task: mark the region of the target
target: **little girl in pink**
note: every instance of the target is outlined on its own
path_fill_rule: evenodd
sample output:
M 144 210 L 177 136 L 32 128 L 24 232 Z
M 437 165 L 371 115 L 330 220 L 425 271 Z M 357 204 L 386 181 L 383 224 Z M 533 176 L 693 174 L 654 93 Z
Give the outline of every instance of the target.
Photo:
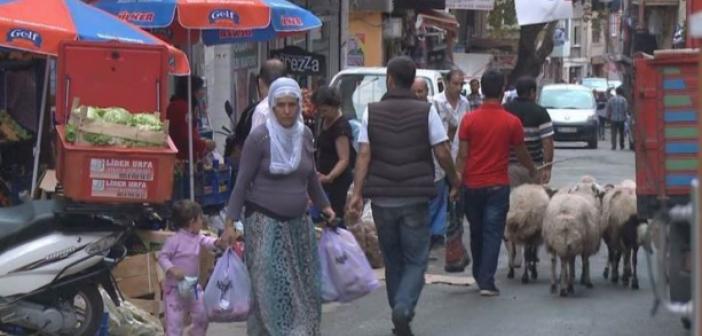
M 203 226 L 202 210 L 199 204 L 188 200 L 176 202 L 173 208 L 172 219 L 173 224 L 178 230 L 176 234 L 167 240 L 159 255 L 159 263 L 166 275 L 163 287 L 165 310 L 165 331 L 167 336 L 182 336 L 185 328 L 185 322 L 189 315 L 192 326 L 190 334 L 194 336 L 205 336 L 208 328 L 208 321 L 203 298 L 203 290 L 199 284 L 194 285 L 189 295 L 183 296 L 179 290 L 179 283 L 189 278 L 198 278 L 199 274 L 200 249 L 214 250 L 215 246 L 226 248 L 229 241 L 229 234 L 227 230 L 220 239 L 204 236 L 200 232 Z

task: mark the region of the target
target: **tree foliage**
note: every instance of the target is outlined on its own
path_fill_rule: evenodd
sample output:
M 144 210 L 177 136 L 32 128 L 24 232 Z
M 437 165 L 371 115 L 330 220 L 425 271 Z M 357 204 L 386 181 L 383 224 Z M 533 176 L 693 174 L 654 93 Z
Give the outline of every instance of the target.
M 496 0 L 494 8 L 490 13 L 488 17 L 488 24 L 490 28 L 497 32 L 501 32 L 507 27 L 513 26 L 517 24 L 517 20 L 514 0 Z
M 554 47 L 554 34 L 558 21 L 522 26 L 519 27 L 519 41 L 517 53 L 517 62 L 514 68 L 509 75 L 509 82 L 514 83 L 520 76 L 527 76 L 538 77 L 541 73 L 544 64 L 546 60 L 552 52 Z M 515 11 L 514 0 L 498 0 L 496 3 L 496 9 L 498 3 L 509 7 L 514 15 L 514 20 L 516 24 L 516 15 Z M 573 3 L 582 3 L 585 8 L 591 8 L 592 0 L 574 0 Z M 510 15 L 507 8 L 501 9 L 502 13 L 497 15 Z M 494 19 L 496 23 L 499 20 Z
M 554 42 L 553 35 L 558 22 L 554 22 L 520 26 L 520 35 L 517 56 L 517 62 L 509 77 L 509 82 L 514 83 L 519 77 L 526 76 L 537 77 L 541 74 L 542 68 L 548 56 L 552 53 L 554 46 Z

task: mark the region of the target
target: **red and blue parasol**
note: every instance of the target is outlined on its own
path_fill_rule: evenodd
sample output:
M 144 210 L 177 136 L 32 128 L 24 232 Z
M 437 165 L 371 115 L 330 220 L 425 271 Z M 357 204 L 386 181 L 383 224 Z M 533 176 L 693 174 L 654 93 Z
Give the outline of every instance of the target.
M 171 54 L 171 72 L 175 74 L 189 74 L 189 67 L 186 55 L 182 52 L 136 26 L 118 19 L 106 12 L 77 0 L 0 0 L 0 46 L 35 53 L 56 56 L 59 49 L 59 43 L 64 40 L 103 41 L 116 41 L 120 42 L 167 46 Z
M 307 10 L 285 0 L 241 0 L 237 1 L 215 0 L 205 2 L 194 0 L 95 0 L 92 4 L 122 19 L 144 28 L 157 30 L 168 29 L 178 30 L 178 25 L 187 30 L 201 30 L 203 42 L 208 45 L 226 44 L 231 43 L 265 41 L 289 34 L 307 31 L 321 27 L 322 23 L 319 18 Z

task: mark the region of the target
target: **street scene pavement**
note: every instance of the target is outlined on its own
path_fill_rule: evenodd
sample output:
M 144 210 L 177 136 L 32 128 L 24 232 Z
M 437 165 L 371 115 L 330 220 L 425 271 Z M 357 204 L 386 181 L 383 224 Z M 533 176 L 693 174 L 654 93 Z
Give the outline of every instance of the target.
M 510 335 L 519 336 L 537 335 L 542 336 L 581 335 L 593 336 L 660 335 L 677 336 L 688 335 L 679 318 L 663 311 L 652 317 L 653 292 L 643 250 L 639 250 L 639 274 L 641 289 L 636 291 L 613 284 L 603 278 L 602 273 L 606 260 L 604 243 L 599 253 L 590 259 L 594 290 L 577 285 L 575 296 L 564 298 L 549 293 L 550 259 L 542 247 L 540 251 L 539 279 L 524 286 L 520 281 L 521 269 L 517 269 L 516 279 L 507 279 L 507 256 L 503 247 L 496 279 L 501 294 L 497 297 L 487 298 L 479 296 L 477 287 L 441 284 L 426 285 L 421 296 L 412 325 L 414 334 L 432 336 L 474 335 L 487 336 Z M 591 175 L 601 183 L 617 183 L 627 178 L 633 179 L 635 168 L 633 151 L 611 151 L 609 141 L 601 141 L 597 150 L 584 149 L 584 143 L 557 143 L 552 182 L 552 187 L 563 187 L 575 182 L 583 175 Z M 372 294 L 351 303 L 325 305 L 322 320 L 322 334 L 337 336 L 379 336 L 392 335 L 392 326 L 384 286 Z M 245 323 L 230 324 L 211 324 L 208 335 L 219 336 L 246 335 Z M 442 274 L 444 250 L 439 249 L 432 251 L 428 274 Z M 580 275 L 580 259 L 576 266 L 576 276 Z M 451 276 L 471 277 L 468 272 Z M 464 240 L 469 244 L 467 228 Z

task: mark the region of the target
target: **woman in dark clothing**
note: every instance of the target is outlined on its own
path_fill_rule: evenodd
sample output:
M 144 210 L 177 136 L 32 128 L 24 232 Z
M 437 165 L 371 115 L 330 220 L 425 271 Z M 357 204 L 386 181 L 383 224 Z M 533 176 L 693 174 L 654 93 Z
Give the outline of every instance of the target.
M 340 109 L 341 101 L 340 95 L 336 89 L 326 86 L 322 86 L 313 94 L 312 101 L 322 119 L 322 126 L 317 138 L 317 167 L 319 174 L 319 178 L 323 185 L 325 191 L 328 195 L 332 207 L 338 218 L 343 218 L 348 190 L 353 180 L 352 173 L 353 162 L 355 158 L 355 152 L 352 146 L 352 131 L 348 120 L 344 118 Z
M 167 118 L 169 121 L 169 134 L 178 149 L 178 158 L 185 160 L 189 159 L 188 144 L 188 136 L 192 133 L 193 141 L 193 155 L 196 160 L 202 158 L 207 154 L 215 149 L 215 144 L 212 140 L 201 138 L 199 131 L 195 124 L 195 119 L 193 116 L 193 127 L 189 131 L 187 118 L 188 112 L 188 95 L 192 94 L 192 107 L 193 115 L 197 115 L 196 110 L 199 100 L 203 98 L 204 94 L 204 82 L 200 77 L 192 76 L 191 93 L 188 92 L 188 77 L 177 77 L 176 82 L 176 91 L 167 109 Z

